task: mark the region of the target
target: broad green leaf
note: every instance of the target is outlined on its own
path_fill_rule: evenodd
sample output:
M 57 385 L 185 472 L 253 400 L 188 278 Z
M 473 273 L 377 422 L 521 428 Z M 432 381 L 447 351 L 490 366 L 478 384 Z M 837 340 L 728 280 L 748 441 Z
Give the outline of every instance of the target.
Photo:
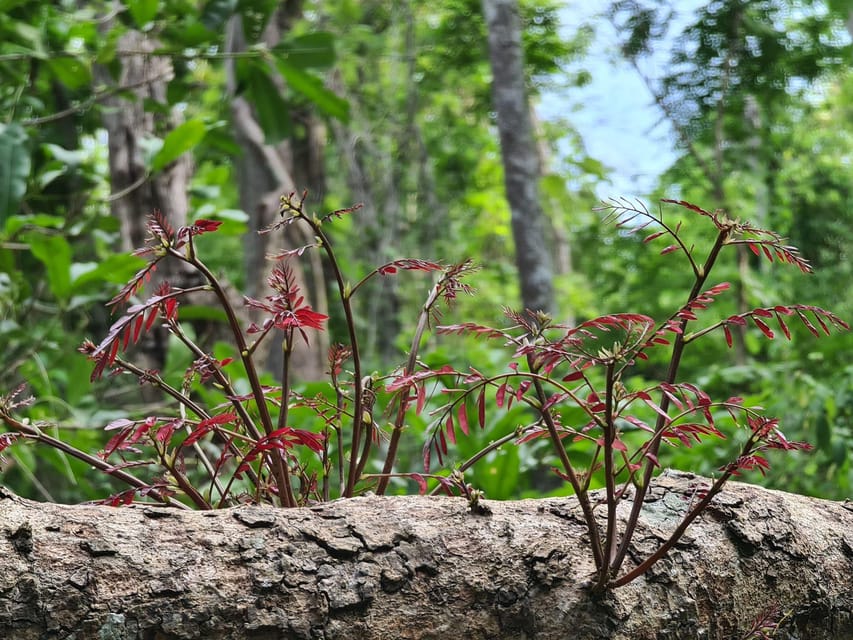
M 123 283 L 128 280 L 144 265 L 145 261 L 138 257 L 126 254 L 114 254 L 99 262 L 79 263 L 74 263 L 71 267 L 72 286 L 75 293 L 80 291 L 85 286 L 92 283 Z
M 239 0 L 237 10 L 241 15 L 244 34 L 248 43 L 252 44 L 259 41 L 272 13 L 278 4 L 278 0 Z
M 277 68 L 288 84 L 290 88 L 303 95 L 316 105 L 323 113 L 347 123 L 349 119 L 349 103 L 324 86 L 321 79 L 308 73 L 301 69 L 292 65 L 288 61 L 278 58 L 276 62 Z
M 153 171 L 159 171 L 182 155 L 196 146 L 203 138 L 206 132 L 206 125 L 199 119 L 194 119 L 183 123 L 170 132 L 165 138 L 162 146 L 152 159 L 151 166 Z
M 34 215 L 14 215 L 8 218 L 5 224 L 4 231 L 6 237 L 12 237 L 24 227 L 39 227 L 60 229 L 66 222 L 64 217 L 48 215 L 49 214 L 36 214 Z
M 16 213 L 21 200 L 26 192 L 27 182 L 31 166 L 30 152 L 27 148 L 27 136 L 23 129 L 16 122 L 8 125 L 0 124 L 0 224 Z
M 32 25 L 22 22 L 16 21 L 11 24 L 11 28 L 7 27 L 7 30 L 16 35 L 19 41 L 25 41 L 27 44 L 15 48 L 26 52 L 37 58 L 44 59 L 48 57 L 45 49 L 43 40 L 44 34 L 40 29 Z
M 156 17 L 159 9 L 159 0 L 129 0 L 127 4 L 128 9 L 136 24 L 140 28 L 144 27 Z
M 88 152 L 82 149 L 77 149 L 69 150 L 55 144 L 49 143 L 44 143 L 41 148 L 51 157 L 65 165 L 76 167 L 83 163 L 88 157 Z
M 247 64 L 242 65 L 242 76 L 246 85 L 245 93 L 248 100 L 254 105 L 259 123 L 265 134 L 265 140 L 267 144 L 274 144 L 279 142 L 290 134 L 292 127 L 290 116 L 290 107 L 281 97 L 279 89 L 268 75 L 265 65 L 251 61 Z
M 336 59 L 334 44 L 334 36 L 328 32 L 316 32 L 285 40 L 272 49 L 280 59 L 285 60 L 291 65 L 302 69 L 309 68 L 327 68 L 333 65 Z
M 0 12 L 5 14 L 9 12 L 16 7 L 24 5 L 31 0 L 2 0 L 0 3 Z
M 53 294 L 61 303 L 68 299 L 71 288 L 71 259 L 72 253 L 70 245 L 65 238 L 60 235 L 48 235 L 37 233 L 32 233 L 27 238 L 32 254 L 46 266 L 48 283 Z
M 182 321 L 202 320 L 208 321 L 227 322 L 228 318 L 224 310 L 217 307 L 198 305 L 186 305 L 181 307 L 181 317 Z
M 60 83 L 71 89 L 77 89 L 89 85 L 92 79 L 91 69 L 88 64 L 77 58 L 68 56 L 70 57 L 56 57 L 48 59 L 47 63 L 49 68 Z
M 37 178 L 37 182 L 40 189 L 43 189 L 52 182 L 61 176 L 67 173 L 67 167 L 63 167 L 58 169 L 53 169 L 42 172 Z

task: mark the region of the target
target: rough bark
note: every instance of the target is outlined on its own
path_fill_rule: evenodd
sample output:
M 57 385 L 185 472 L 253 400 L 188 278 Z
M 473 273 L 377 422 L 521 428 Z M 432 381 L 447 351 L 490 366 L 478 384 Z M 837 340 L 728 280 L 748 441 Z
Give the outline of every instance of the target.
M 472 515 L 464 499 L 419 497 L 365 497 L 292 510 L 244 507 L 214 512 L 180 512 L 149 506 L 122 508 L 38 504 L 0 490 L 0 548 L 5 566 L 0 578 L 0 637 L 29 638 L 430 638 L 609 639 L 741 638 L 768 607 L 777 607 L 785 616 L 778 638 L 853 638 L 853 514 L 846 505 L 733 483 L 694 524 L 680 545 L 644 577 L 594 602 L 584 589 L 592 567 L 576 500 L 552 499 L 488 504 L 491 514 Z M 675 472 L 662 475 L 651 488 L 632 553 L 642 557 L 673 527 L 695 490 L 697 477 Z
M 538 183 L 541 173 L 526 94 L 520 21 L 517 0 L 483 0 L 483 9 L 488 31 L 489 54 L 492 73 L 492 93 L 500 139 L 507 197 L 511 210 L 511 224 L 516 251 L 516 259 L 523 303 L 526 309 L 554 312 L 553 270 L 550 252 L 545 239 L 543 213 L 539 196 Z

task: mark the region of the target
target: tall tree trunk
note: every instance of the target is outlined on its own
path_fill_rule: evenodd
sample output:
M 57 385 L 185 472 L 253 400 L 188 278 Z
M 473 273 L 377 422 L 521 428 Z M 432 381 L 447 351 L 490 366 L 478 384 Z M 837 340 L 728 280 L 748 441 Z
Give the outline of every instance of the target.
M 104 67 L 96 67 L 97 81 L 126 88 L 134 98 L 118 95 L 105 101 L 102 111 L 102 118 L 108 137 L 110 180 L 112 191 L 110 201 L 112 213 L 120 222 L 121 251 L 129 252 L 144 245 L 147 233 L 146 224 L 148 216 L 159 210 L 175 228 L 187 224 L 189 183 L 192 175 L 192 162 L 189 154 L 184 154 L 162 170 L 151 176 L 146 166 L 143 147 L 145 138 L 156 137 L 162 138 L 180 123 L 180 116 L 173 111 L 168 118 L 157 118 L 153 112 L 145 108 L 145 100 L 167 107 L 166 91 L 173 74 L 172 62 L 166 57 L 150 55 L 161 43 L 137 31 L 128 31 L 118 40 L 117 47 L 121 62 L 119 78 L 112 78 Z M 141 364 L 148 369 L 162 370 L 166 362 L 167 336 L 165 330 L 154 330 L 142 344 Z M 195 274 L 183 265 L 168 264 L 156 274 L 157 281 L 167 280 L 179 287 L 195 283 Z M 145 387 L 145 394 L 151 390 Z
M 523 305 L 526 309 L 554 312 L 553 271 L 550 249 L 545 237 L 544 215 L 539 196 L 538 182 L 541 174 L 526 93 L 520 21 L 517 0 L 483 0 L 483 9 L 488 31 L 488 40 L 492 77 L 492 92 L 501 144 L 506 190 L 512 217 L 511 224 L 515 244 L 517 265 Z
M 249 229 L 244 242 L 244 255 L 246 275 L 246 294 L 259 299 L 270 293 L 266 280 L 271 264 L 267 258 L 269 242 L 274 242 L 292 247 L 313 243 L 313 238 L 303 236 L 303 225 L 291 225 L 287 230 L 289 238 L 277 233 L 274 237 L 257 234 L 277 217 L 280 195 L 314 189 L 321 193 L 325 188 L 324 177 L 318 167 L 322 167 L 322 137 L 317 120 L 306 120 L 309 134 L 301 145 L 294 145 L 292 140 L 285 140 L 276 145 L 267 144 L 251 104 L 238 93 L 234 63 L 226 67 L 235 139 L 243 151 L 235 161 L 241 207 L 249 216 Z M 315 380 L 323 377 L 329 342 L 325 332 L 317 332 L 310 348 L 297 340 L 292 356 L 291 369 L 297 380 Z M 309 273 L 305 272 L 302 262 L 291 261 L 290 265 L 301 288 L 316 309 L 324 311 L 327 306 L 322 266 L 318 252 L 308 252 L 305 260 L 312 260 Z M 286 2 L 275 12 L 262 36 L 269 47 L 278 44 L 282 34 L 299 14 L 301 2 Z M 229 53 L 242 51 L 246 48 L 240 16 L 235 16 L 229 21 L 226 48 Z M 281 341 L 272 343 L 264 362 L 264 369 L 279 372 L 282 364 Z M 300 166 L 299 179 L 309 180 L 311 184 L 297 184 L 295 166 Z M 316 202 L 318 194 L 312 193 L 311 202 Z M 305 155 L 294 157 L 299 150 Z
M 416 497 L 367 497 L 290 510 L 246 506 L 214 512 L 189 512 L 146 506 L 119 508 L 38 504 L 0 490 L 0 550 L 5 564 L 0 579 L 0 637 L 20 640 L 62 638 L 207 638 L 246 638 L 425 639 L 648 640 L 760 638 L 749 631 L 764 616 L 781 624 L 772 637 L 829 640 L 853 637 L 853 512 L 846 505 L 732 483 L 691 526 L 680 544 L 645 576 L 594 601 L 585 589 L 593 566 L 575 498 L 488 503 L 490 515 L 473 515 L 463 499 Z M 699 477 L 669 472 L 652 484 L 630 556 L 643 557 L 665 536 L 694 498 Z

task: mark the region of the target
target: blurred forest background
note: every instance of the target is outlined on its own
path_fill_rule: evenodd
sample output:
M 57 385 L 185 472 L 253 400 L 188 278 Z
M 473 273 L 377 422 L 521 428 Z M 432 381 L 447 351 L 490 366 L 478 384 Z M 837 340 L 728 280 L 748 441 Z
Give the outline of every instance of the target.
M 98 341 L 112 322 L 104 305 L 142 264 L 128 252 L 144 243 L 144 217 L 159 208 L 178 226 L 198 218 L 224 220 L 222 230 L 198 241 L 204 260 L 243 294 L 262 296 L 268 251 L 305 245 L 313 239 L 255 234 L 276 216 L 280 194 L 307 189 L 310 209 L 321 213 L 363 202 L 361 211 L 336 222 L 331 231 L 345 271 L 354 281 L 382 262 L 407 257 L 456 262 L 471 256 L 482 268 L 470 281 L 478 291 L 445 313 L 445 322 L 475 321 L 502 326 L 502 305 L 520 309 L 526 284 L 516 265 L 514 227 L 507 195 L 489 53 L 490 29 L 479 0 L 108 0 L 0 0 L 0 344 L 3 350 L 0 395 L 24 381 L 37 401 L 25 414 L 84 450 L 97 451 L 109 439 L 102 427 L 117 417 L 157 413 L 134 380 L 114 378 L 90 384 L 91 363 L 76 350 L 85 337 Z M 817 269 L 813 276 L 732 251 L 713 280 L 739 282 L 737 292 L 711 309 L 722 317 L 745 307 L 791 303 L 814 304 L 853 319 L 850 248 L 853 243 L 853 11 L 850 0 L 719 0 L 691 3 L 660 0 L 604 1 L 593 15 L 584 1 L 520 0 L 526 108 L 535 138 L 535 187 L 545 244 L 540 256 L 549 272 L 544 305 L 562 321 L 575 322 L 615 311 L 665 317 L 681 304 L 692 276 L 682 262 L 603 222 L 594 209 L 601 197 L 682 198 L 711 210 L 719 208 L 789 237 Z M 788 438 L 812 442 L 815 451 L 776 459 L 765 483 L 778 488 L 841 500 L 853 492 L 853 336 L 844 333 L 816 340 L 801 326 L 791 340 L 768 341 L 756 330 L 745 331 L 729 350 L 721 334 L 705 340 L 685 358 L 681 375 L 714 395 L 740 394 L 779 417 Z M 619 34 L 616 55 L 643 83 L 647 101 L 674 134 L 666 149 L 650 142 L 642 154 L 675 158 L 650 193 L 613 193 L 611 183 L 624 184 L 603 159 L 591 156 L 576 122 L 586 108 L 570 99 L 608 69 L 591 62 L 597 29 Z M 368 369 L 386 373 L 403 360 L 423 298 L 431 283 L 426 273 L 373 282 L 357 307 Z M 3 450 L 0 480 L 19 494 L 56 502 L 105 497 L 109 481 L 57 452 L 19 442 Z M 551 465 L 545 445 L 507 446 L 491 456 L 468 479 L 494 499 L 566 492 L 569 487 L 542 479 Z M 317 256 L 306 252 L 299 272 L 314 308 L 332 314 L 329 330 L 299 364 L 298 385 L 312 393 L 323 388 L 324 348 L 346 335 L 336 309 L 327 304 L 328 274 Z M 485 370 L 505 364 L 494 344 L 431 336 L 424 359 Z M 737 449 L 735 434 L 727 440 L 664 452 L 663 464 L 710 475 Z M 490 414 L 487 428 L 459 441 L 450 461 L 464 459 L 518 425 L 520 408 Z M 188 359 L 167 342 L 146 345 L 144 357 L 179 380 Z M 413 417 L 398 469 L 418 472 L 426 423 Z M 215 338 L 218 315 L 201 301 L 181 313 Z M 652 362 L 644 371 L 651 379 L 665 363 Z

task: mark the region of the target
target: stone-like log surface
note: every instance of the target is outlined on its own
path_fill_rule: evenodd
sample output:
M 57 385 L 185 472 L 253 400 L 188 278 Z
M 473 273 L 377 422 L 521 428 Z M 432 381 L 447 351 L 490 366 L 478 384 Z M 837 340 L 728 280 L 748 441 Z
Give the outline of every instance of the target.
M 293 510 L 247 507 L 211 512 L 186 512 L 150 506 L 117 508 L 34 503 L 0 490 L 0 637 L 19 640 L 51 638 L 159 639 L 208 638 L 475 639 L 479 638 L 596 639 L 741 638 L 768 607 L 777 607 L 784 617 L 778 638 L 828 639 L 853 638 L 853 513 L 844 505 L 732 482 L 691 527 L 682 542 L 646 576 L 594 602 L 583 588 L 593 568 L 579 509 L 573 498 L 488 503 L 490 515 L 472 515 L 463 499 L 435 497 L 366 497 Z M 631 555 L 642 559 L 676 523 L 701 478 L 670 471 L 658 478 L 645 506 Z

